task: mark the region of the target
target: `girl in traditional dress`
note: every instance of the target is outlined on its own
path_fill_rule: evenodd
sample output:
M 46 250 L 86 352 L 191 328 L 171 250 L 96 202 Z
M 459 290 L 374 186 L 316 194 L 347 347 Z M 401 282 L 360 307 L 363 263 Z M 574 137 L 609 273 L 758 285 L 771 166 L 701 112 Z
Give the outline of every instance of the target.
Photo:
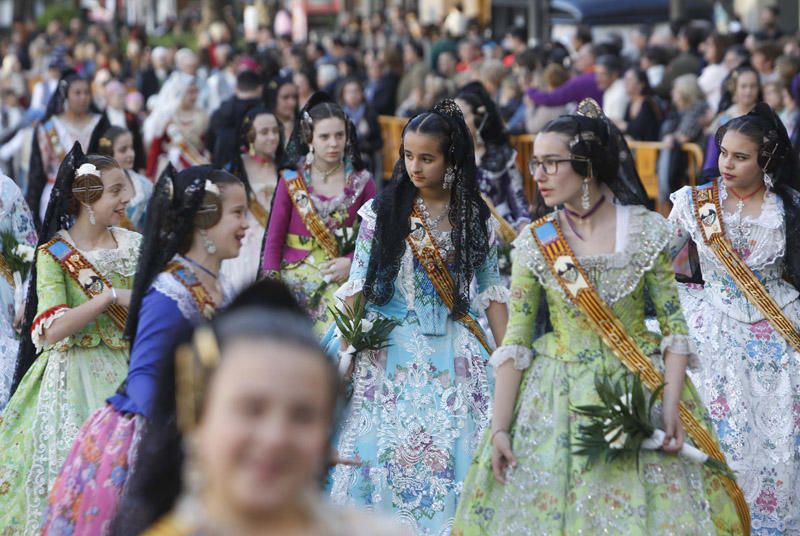
M 144 251 L 135 283 L 127 334 L 133 338 L 130 366 L 124 386 L 84 423 L 51 492 L 43 532 L 54 535 L 88 534 L 97 535 L 109 534 L 119 499 L 132 472 L 143 425 L 151 414 L 157 374 L 176 334 L 212 316 L 217 307 L 226 303 L 230 290 L 218 277 L 221 262 L 238 254 L 247 226 L 247 201 L 244 185 L 230 173 L 201 166 L 186 169 L 173 178 L 173 169 L 169 166 L 157 184 L 145 235 Z
M 274 193 L 278 182 L 279 171 L 286 163 L 283 139 L 279 122 L 275 114 L 260 105 L 247 113 L 242 123 L 240 131 L 240 156 L 228 165 L 227 169 L 244 182 L 249 194 L 248 230 L 238 257 L 224 261 L 221 270 L 234 291 L 238 292 L 254 282 L 257 278 L 265 235 Z
M 0 256 L 0 413 L 9 399 L 18 353 L 19 337 L 16 331 L 20 326 L 24 306 L 17 297 L 24 296 L 25 282 L 15 277 L 6 260 L 7 251 L 3 250 Z M 35 248 L 38 243 L 32 214 L 20 190 L 11 178 L 0 174 L 0 234 L 10 234 L 17 245 Z M 2 250 L 5 244 L 0 244 Z
M 497 264 L 496 227 L 480 194 L 471 137 L 458 106 L 449 99 L 410 120 L 403 132 L 401 152 L 393 177 L 377 199 L 360 210 L 362 221 L 350 278 L 336 296 L 352 304 L 360 293 L 366 301 L 369 318 L 382 317 L 398 321 L 384 350 L 363 352 L 355 356 L 349 416 L 340 428 L 337 448 L 340 458 L 360 460 L 361 466 L 337 466 L 332 475 L 332 497 L 335 503 L 367 505 L 385 512 L 392 512 L 420 534 L 450 535 L 460 490 L 476 445 L 490 418 L 490 379 L 485 366 L 489 350 L 485 334 L 476 321 L 478 310 L 486 310 L 495 340 L 502 341 L 505 328 L 508 291 L 500 282 Z M 470 286 L 476 279 L 478 294 L 470 304 Z M 349 343 L 339 341 L 342 349 Z
M 127 220 L 135 230 L 143 231 L 146 215 L 146 209 L 153 192 L 153 183 L 145 176 L 140 174 L 134 170 L 134 163 L 137 156 L 134 150 L 133 136 L 129 130 L 116 126 L 112 126 L 104 132 L 99 141 L 98 148 L 98 153 L 114 158 L 123 170 L 130 181 L 133 194 L 132 198 L 127 208 Z
M 687 365 L 698 366 L 680 308 L 668 251 L 670 229 L 664 218 L 643 208 L 647 198 L 624 140 L 593 100 L 581 102 L 578 115 L 563 116 L 549 123 L 536 138 L 532 166 L 539 193 L 548 207 L 563 207 L 528 227 L 514 242 L 509 326 L 502 346 L 491 355 L 496 381 L 491 429 L 484 435 L 464 487 L 453 534 L 461 535 L 519 535 L 534 531 L 545 534 L 682 534 L 745 533 L 726 487 L 736 485 L 698 464 L 670 454 L 681 449 L 685 435 L 679 415 L 679 400 L 691 411 L 691 422 L 704 441 L 715 447 L 710 422 L 691 384 L 683 381 Z M 580 428 L 589 418 L 573 413 L 573 407 L 601 404 L 595 385 L 596 376 L 606 374 L 615 380 L 627 374 L 632 364 L 667 383 L 655 417 L 666 435 L 661 451 L 642 451 L 639 456 L 587 465 L 587 457 L 575 453 Z M 553 331 L 533 340 L 540 294 L 545 295 Z M 652 298 L 663 338 L 645 328 L 645 294 Z M 604 340 L 631 342 L 624 353 Z M 748 519 L 745 504 L 742 519 Z
M 197 78 L 182 72 L 177 72 L 172 74 L 161 90 L 153 105 L 152 111 L 143 124 L 144 144 L 149 147 L 146 172 L 147 177 L 156 178 L 169 162 L 179 171 L 191 166 L 209 164 L 209 157 L 203 141 L 209 122 L 208 114 L 197 106 L 198 96 Z
M 323 335 L 332 321 L 328 310 L 335 288 L 347 279 L 353 253 L 342 240 L 345 233 L 354 234 L 353 227 L 358 220 L 357 211 L 376 194 L 372 174 L 364 169 L 357 150 L 357 139 L 354 129 L 341 108 L 324 93 L 320 92 L 313 95 L 300 114 L 287 150 L 290 163 L 297 163 L 297 168 L 283 170 L 276 191 L 265 241 L 261 271 L 263 276 L 280 278 L 292 289 L 301 305 L 311 316 L 319 335 Z
M 47 493 L 61 466 L 83 421 L 111 395 L 125 376 L 129 348 L 123 334 L 142 235 L 118 227 L 131 197 L 129 182 L 113 158 L 96 155 L 84 156 L 77 142 L 60 167 L 41 233 L 28 297 L 20 356 L 15 378 L 18 385 L 3 413 L 0 430 L 0 526 L 14 534 L 37 534 L 47 501 Z
M 532 220 L 528 208 L 529 204 L 524 192 L 522 176 L 517 166 L 517 152 L 511 147 L 504 129 L 503 122 L 497 110 L 496 105 L 480 82 L 472 82 L 461 89 L 455 99 L 463 113 L 473 139 L 478 170 L 478 181 L 481 192 L 492 204 L 498 216 L 507 222 L 516 230 L 524 228 Z
M 162 375 L 157 396 L 157 407 L 142 443 L 140 465 L 130 482 L 130 493 L 124 498 L 113 532 L 118 535 L 265 534 L 324 536 L 385 536 L 402 534 L 397 526 L 365 512 L 331 506 L 321 494 L 319 484 L 329 464 L 331 436 L 340 410 L 340 382 L 335 367 L 322 351 L 309 319 L 303 314 L 287 288 L 278 282 L 262 281 L 249 288 L 211 323 L 197 330 L 189 343 L 180 345 Z
M 784 126 L 767 104 L 759 103 L 749 114 L 731 120 L 715 134 L 720 153 L 718 164 L 720 178 L 699 188 L 686 187 L 670 196 L 674 206 L 670 218 L 677 233 L 672 252 L 677 253 L 690 238 L 696 246 L 699 259 L 694 279 L 703 285 L 681 285 L 680 297 L 690 330 L 701 357 L 701 366 L 692 375 L 714 421 L 721 445 L 744 491 L 752 513 L 753 535 L 796 534 L 800 532 L 800 336 L 800 192 L 800 169 Z M 718 239 L 706 241 L 716 234 Z
M 36 219 L 37 227 L 42 225 L 57 172 L 68 151 L 78 142 L 84 152 L 93 153 L 97 151 L 99 136 L 110 126 L 106 117 L 93 106 L 89 81 L 74 71 L 68 70 L 61 77 L 56 91 L 50 99 L 45 116 L 35 129 L 29 166 L 28 187 L 25 198 Z

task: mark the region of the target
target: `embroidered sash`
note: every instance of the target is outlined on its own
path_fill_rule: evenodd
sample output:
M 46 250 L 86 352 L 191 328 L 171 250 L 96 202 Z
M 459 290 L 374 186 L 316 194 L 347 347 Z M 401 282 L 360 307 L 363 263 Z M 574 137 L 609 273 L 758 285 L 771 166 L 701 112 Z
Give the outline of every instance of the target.
M 105 289 L 112 286 L 110 282 L 76 249 L 66 241 L 59 237 L 55 237 L 41 247 L 40 249 L 50 255 L 62 268 L 67 275 L 76 282 L 89 300 L 102 293 Z M 105 312 L 120 329 L 124 329 L 128 314 L 127 308 L 117 304 L 111 304 Z
M 211 319 L 215 312 L 216 306 L 212 298 L 191 270 L 178 261 L 174 260 L 167 264 L 165 272 L 169 273 L 183 286 L 188 290 L 194 301 L 200 314 L 206 319 Z
M 0 255 L 0 274 L 9 284 L 13 288 L 15 288 L 15 284 L 13 278 L 13 274 L 4 257 L 4 256 Z
M 609 305 L 605 303 L 582 267 L 565 239 L 555 216 L 551 214 L 533 223 L 530 228 L 534 238 L 549 268 L 568 298 L 585 316 L 594 330 L 631 373 L 639 375 L 651 392 L 664 383 L 664 378 L 626 330 Z M 680 418 L 686 431 L 696 446 L 715 459 L 724 462 L 725 458 L 715 439 L 682 402 L 679 406 Z M 750 533 L 750 517 L 748 505 L 736 481 L 720 476 L 736 508 L 745 535 Z
M 482 193 L 482 198 L 488 207 L 491 213 L 498 223 L 499 225 L 499 233 L 504 242 L 511 243 L 517 236 L 517 232 L 514 228 L 497 210 L 490 198 L 486 195 Z
M 253 194 L 250 200 L 249 205 L 249 209 L 260 225 L 266 229 L 268 224 L 268 219 L 269 215 L 268 211 L 264 207 L 256 198 L 255 194 Z
M 455 292 L 456 285 L 444 259 L 440 255 L 438 247 L 424 220 L 415 205 L 410 216 L 412 231 L 407 238 L 407 242 L 414 255 L 426 271 L 437 293 L 451 313 L 455 305 L 453 296 Z M 462 323 L 478 340 L 488 353 L 493 352 L 483 330 L 474 318 L 465 312 L 457 321 Z
M 795 350 L 800 351 L 800 334 L 793 324 L 786 316 L 758 278 L 735 250 L 725 234 L 718 184 L 715 182 L 708 185 L 692 188 L 694 214 L 705 243 L 727 270 L 734 281 L 747 298 L 763 315 L 770 324 Z
M 294 172 L 285 172 L 284 177 L 289 195 L 303 222 L 306 227 L 317 242 L 331 259 L 339 257 L 340 255 L 339 245 L 334 235 L 319 215 L 307 189 L 304 179 Z
M 49 141 L 57 162 L 61 163 L 65 159 L 66 154 L 52 119 L 44 123 L 42 126 Z

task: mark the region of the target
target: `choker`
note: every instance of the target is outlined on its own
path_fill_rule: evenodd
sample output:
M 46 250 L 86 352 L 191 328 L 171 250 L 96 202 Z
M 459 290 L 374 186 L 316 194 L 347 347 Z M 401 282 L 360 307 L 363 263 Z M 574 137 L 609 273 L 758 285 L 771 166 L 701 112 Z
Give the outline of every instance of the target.
M 577 231 L 573 222 L 573 218 L 583 221 L 589 218 L 598 210 L 605 200 L 605 195 L 603 194 L 593 207 L 590 208 L 587 212 L 582 215 L 573 211 L 566 207 L 563 209 L 569 226 L 572 231 L 580 240 L 585 240 Z
M 199 269 L 214 279 L 218 279 L 218 274 L 216 274 L 196 261 L 186 256 L 182 255 L 181 254 L 181 258 L 193 266 Z

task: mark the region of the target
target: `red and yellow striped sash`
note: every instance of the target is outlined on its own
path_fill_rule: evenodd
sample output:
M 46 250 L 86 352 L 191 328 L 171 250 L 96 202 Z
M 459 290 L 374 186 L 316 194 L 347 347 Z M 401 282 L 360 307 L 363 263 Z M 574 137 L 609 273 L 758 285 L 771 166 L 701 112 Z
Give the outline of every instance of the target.
M 534 238 L 549 268 L 570 301 L 584 314 L 592 328 L 631 373 L 639 375 L 649 390 L 654 391 L 665 382 L 663 376 L 628 333 L 609 305 L 604 302 L 568 244 L 554 215 L 549 215 L 531 224 L 530 228 Z M 697 447 L 714 459 L 725 462 L 725 457 L 716 440 L 681 401 L 679 408 L 681 421 L 687 433 Z M 750 512 L 742 491 L 734 480 L 720 476 L 728 493 L 735 504 L 744 535 L 750 533 Z

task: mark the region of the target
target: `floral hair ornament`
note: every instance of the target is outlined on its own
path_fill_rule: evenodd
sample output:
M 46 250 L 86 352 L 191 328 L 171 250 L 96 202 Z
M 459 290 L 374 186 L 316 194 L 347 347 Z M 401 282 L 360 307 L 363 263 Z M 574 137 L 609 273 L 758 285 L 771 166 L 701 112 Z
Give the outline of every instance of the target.
M 210 193 L 218 196 L 222 195 L 219 188 L 215 183 L 208 179 L 206 179 L 205 182 L 204 189 L 206 193 Z
M 95 165 L 87 162 L 83 164 L 77 169 L 75 174 L 76 178 L 81 176 L 88 175 L 93 175 L 99 178 L 101 177 L 100 172 Z

